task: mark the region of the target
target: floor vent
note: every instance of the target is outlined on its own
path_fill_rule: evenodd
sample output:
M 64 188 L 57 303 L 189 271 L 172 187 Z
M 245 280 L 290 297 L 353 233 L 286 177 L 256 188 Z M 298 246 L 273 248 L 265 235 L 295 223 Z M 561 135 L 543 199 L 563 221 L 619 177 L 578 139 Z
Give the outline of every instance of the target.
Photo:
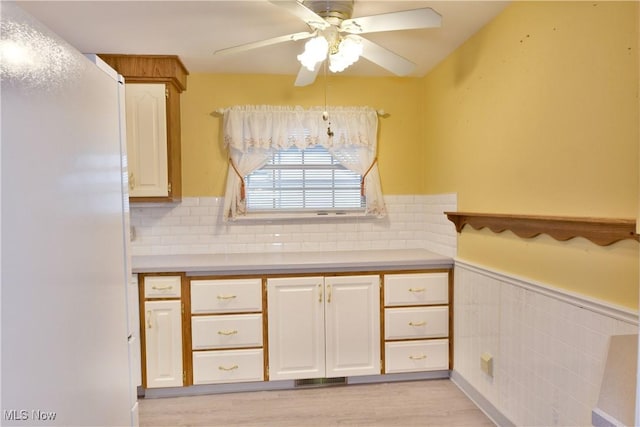
M 341 385 L 346 385 L 347 381 L 346 377 L 339 377 L 335 378 L 325 378 L 305 379 L 295 380 L 295 387 L 319 387 Z

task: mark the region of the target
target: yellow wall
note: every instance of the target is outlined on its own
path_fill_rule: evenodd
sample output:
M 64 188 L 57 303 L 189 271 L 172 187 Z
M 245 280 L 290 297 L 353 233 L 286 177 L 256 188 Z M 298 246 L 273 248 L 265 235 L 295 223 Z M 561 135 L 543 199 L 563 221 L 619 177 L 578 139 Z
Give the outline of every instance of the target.
M 181 95 L 182 133 L 183 195 L 187 197 L 210 196 L 223 196 L 227 170 L 227 156 L 220 139 L 221 119 L 210 114 L 217 109 L 235 105 L 254 104 L 320 106 L 324 105 L 325 93 L 324 78 L 320 76 L 314 85 L 306 87 L 293 87 L 295 76 L 191 74 L 188 78 L 188 89 Z M 388 112 L 390 117 L 380 118 L 378 147 L 379 153 L 379 166 L 384 194 L 423 194 L 423 186 L 421 158 L 414 153 L 421 149 L 420 132 L 419 93 L 422 81 L 416 78 L 351 78 L 332 75 L 328 79 L 327 101 L 329 105 L 365 105 Z
M 457 192 L 459 211 L 629 218 L 636 218 L 638 203 L 638 4 L 634 2 L 515 2 L 423 79 L 423 116 L 425 187 L 427 193 Z M 461 258 L 632 308 L 638 307 L 638 242 L 628 241 L 602 248 L 580 238 L 562 244 L 544 235 L 530 240 L 519 239 L 509 232 L 495 234 L 486 230 L 476 231 L 467 226 L 458 238 L 458 254 Z

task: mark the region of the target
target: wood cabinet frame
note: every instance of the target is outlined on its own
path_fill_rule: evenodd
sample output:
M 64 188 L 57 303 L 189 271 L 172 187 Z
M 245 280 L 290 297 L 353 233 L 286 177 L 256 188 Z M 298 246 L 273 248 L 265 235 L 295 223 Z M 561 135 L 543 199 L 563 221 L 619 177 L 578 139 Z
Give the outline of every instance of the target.
M 167 152 L 168 162 L 167 166 L 168 174 L 169 195 L 165 197 L 131 197 L 129 202 L 173 202 L 180 201 L 182 196 L 181 135 L 180 95 L 186 88 L 188 71 L 176 55 L 135 55 L 113 54 L 99 54 L 98 56 L 124 77 L 126 84 L 133 83 L 164 83 L 168 94 L 166 101 L 167 123 Z
M 384 375 L 386 370 L 385 339 L 385 326 L 384 316 L 386 308 L 390 308 L 385 305 L 384 295 L 385 291 L 385 278 L 390 275 L 397 274 L 410 274 L 433 273 L 447 273 L 448 281 L 447 287 L 448 297 L 448 330 L 448 359 L 449 371 L 453 370 L 454 362 L 454 277 L 454 268 L 434 268 L 432 269 L 420 269 L 408 270 L 388 271 L 380 272 L 382 286 L 380 290 L 380 314 L 381 334 L 380 338 L 382 365 L 381 373 Z M 431 304 L 425 305 L 422 304 L 414 306 L 402 306 L 405 307 L 415 307 L 432 306 Z M 433 306 L 438 306 L 439 304 Z
M 191 370 L 191 364 L 186 356 L 185 347 L 186 342 L 191 342 L 191 328 L 185 328 L 185 318 L 186 308 L 190 306 L 189 302 L 186 303 L 187 307 L 185 307 L 185 292 L 189 292 L 189 283 L 183 272 L 164 272 L 160 273 L 139 274 L 138 286 L 139 316 L 140 321 L 139 330 L 141 353 L 141 373 L 142 387 L 147 388 L 146 349 L 146 329 L 144 320 L 146 317 L 145 302 L 150 301 L 161 301 L 165 300 L 180 301 L 181 305 L 182 337 L 182 346 L 183 386 L 191 384 L 189 377 Z M 180 276 L 181 280 L 181 294 L 180 298 L 173 297 L 165 298 L 157 298 L 147 299 L 145 296 L 145 277 L 150 276 Z
M 183 386 L 193 386 L 193 359 L 191 321 L 192 316 L 198 316 L 191 313 L 191 280 L 215 280 L 246 279 L 253 278 L 261 280 L 262 304 L 263 323 L 262 328 L 263 333 L 264 381 L 269 381 L 268 299 L 267 294 L 267 279 L 272 278 L 301 277 L 313 277 L 321 275 L 325 277 L 346 276 L 376 275 L 380 277 L 380 302 L 379 306 L 380 314 L 380 374 L 385 375 L 385 359 L 384 284 L 385 276 L 395 274 L 448 273 L 449 341 L 449 370 L 453 369 L 453 333 L 454 329 L 453 318 L 454 297 L 453 286 L 453 267 L 449 268 L 437 268 L 386 270 L 373 271 L 369 270 L 362 270 L 345 272 L 261 274 L 233 275 L 226 274 L 216 275 L 202 275 L 188 276 L 185 272 L 149 273 L 139 273 L 139 283 L 140 319 L 144 319 L 144 277 L 149 276 L 181 276 L 181 284 L 183 355 L 184 382 Z M 142 384 L 146 389 L 146 358 L 145 349 L 146 343 L 144 322 L 141 322 L 140 330 L 142 373 Z

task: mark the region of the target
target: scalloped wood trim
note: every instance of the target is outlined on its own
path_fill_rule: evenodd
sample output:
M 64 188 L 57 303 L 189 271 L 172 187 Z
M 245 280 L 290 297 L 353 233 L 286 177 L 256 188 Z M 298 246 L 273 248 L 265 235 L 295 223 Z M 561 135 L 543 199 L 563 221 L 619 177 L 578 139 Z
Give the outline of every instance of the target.
M 463 227 L 468 224 L 477 230 L 487 227 L 497 234 L 508 229 L 521 238 L 531 238 L 544 233 L 559 241 L 564 241 L 577 237 L 583 237 L 600 246 L 607 246 L 624 239 L 632 239 L 640 242 L 639 236 L 636 232 L 636 221 L 632 219 L 622 219 L 575 217 L 516 215 L 458 212 L 445 212 L 448 219 L 454 223 L 458 234 L 462 231 Z

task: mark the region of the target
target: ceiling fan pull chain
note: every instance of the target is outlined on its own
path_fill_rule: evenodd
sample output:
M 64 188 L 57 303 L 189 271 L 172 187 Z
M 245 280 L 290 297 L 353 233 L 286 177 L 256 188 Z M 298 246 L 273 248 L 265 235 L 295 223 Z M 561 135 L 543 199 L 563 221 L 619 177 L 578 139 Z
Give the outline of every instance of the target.
M 323 119 L 324 121 L 328 121 L 327 134 L 331 139 L 334 135 L 333 131 L 331 129 L 331 123 L 329 119 L 327 100 L 328 85 L 327 80 L 327 61 L 325 61 L 323 65 L 324 71 L 324 81 L 325 85 L 324 90 L 324 97 L 325 109 L 323 113 Z

